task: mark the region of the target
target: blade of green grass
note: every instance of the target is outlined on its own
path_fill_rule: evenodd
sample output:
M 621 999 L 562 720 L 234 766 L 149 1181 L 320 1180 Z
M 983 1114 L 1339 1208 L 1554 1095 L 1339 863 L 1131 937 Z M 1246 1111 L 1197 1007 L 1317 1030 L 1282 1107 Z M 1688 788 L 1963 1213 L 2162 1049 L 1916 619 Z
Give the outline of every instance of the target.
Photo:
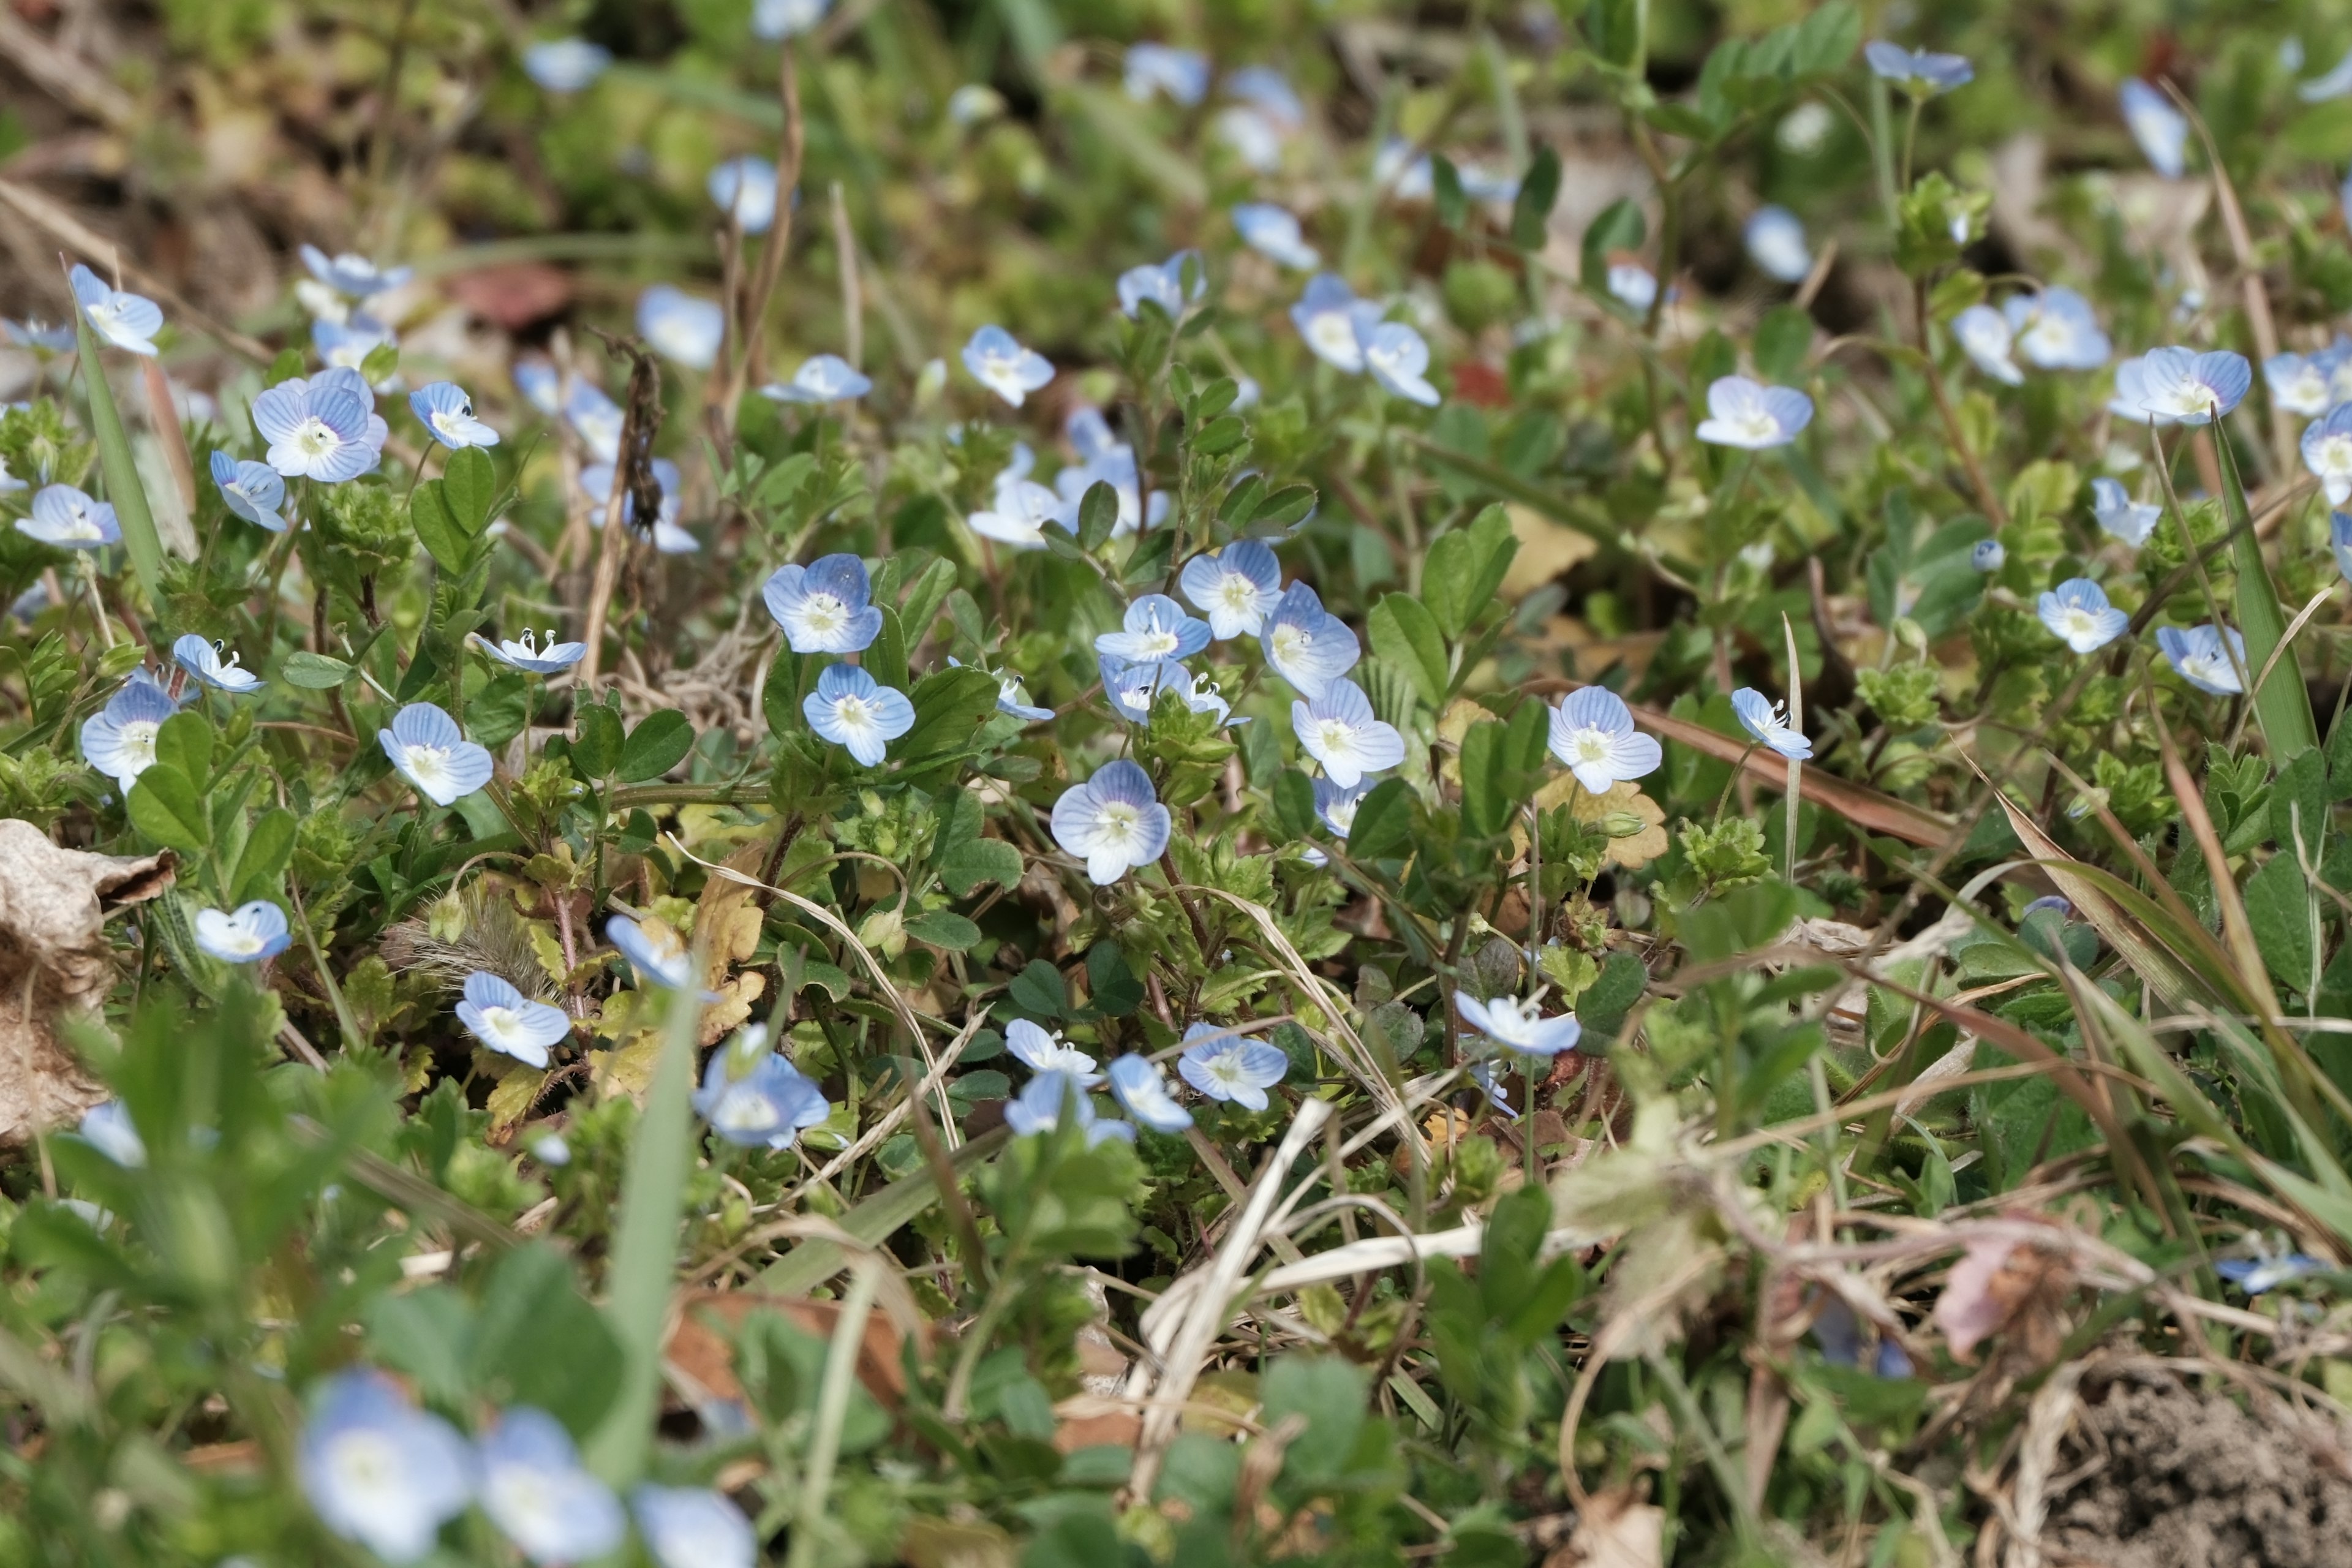
M 853 1205 L 837 1222 L 845 1232 L 876 1246 L 938 1202 L 940 1195 L 929 1170 L 922 1170 L 902 1178 Z M 811 1237 L 762 1273 L 758 1288 L 766 1294 L 788 1296 L 804 1294 L 844 1267 L 847 1259 L 839 1243 Z M 999 1128 L 962 1144 L 950 1161 L 960 1179 L 991 1157 L 1010 1139 L 1009 1130 Z
M 106 489 L 136 574 L 151 602 L 159 602 L 163 553 L 156 525 L 139 476 L 122 421 L 103 371 L 100 350 L 85 312 L 77 306 L 75 315 L 79 364 Z
M 2219 452 L 2236 576 L 2236 608 L 2250 671 L 2271 668 L 2253 696 L 2255 716 L 2277 765 L 2319 745 L 2315 725 L 2299 667 L 2292 658 L 2282 658 L 2272 668 L 2271 659 L 2285 636 L 2286 620 L 2255 534 L 2234 458 L 2217 426 L 2213 444 Z

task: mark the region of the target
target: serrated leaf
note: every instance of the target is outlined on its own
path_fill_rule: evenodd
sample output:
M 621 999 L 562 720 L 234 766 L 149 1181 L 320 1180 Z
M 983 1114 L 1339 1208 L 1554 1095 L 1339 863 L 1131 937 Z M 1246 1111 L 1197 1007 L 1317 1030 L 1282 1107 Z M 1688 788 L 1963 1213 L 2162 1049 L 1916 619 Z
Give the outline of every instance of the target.
M 355 669 L 352 665 L 333 657 L 307 651 L 297 651 L 289 655 L 281 669 L 281 677 L 289 684 L 306 689 L 324 690 L 339 688 L 352 679 Z

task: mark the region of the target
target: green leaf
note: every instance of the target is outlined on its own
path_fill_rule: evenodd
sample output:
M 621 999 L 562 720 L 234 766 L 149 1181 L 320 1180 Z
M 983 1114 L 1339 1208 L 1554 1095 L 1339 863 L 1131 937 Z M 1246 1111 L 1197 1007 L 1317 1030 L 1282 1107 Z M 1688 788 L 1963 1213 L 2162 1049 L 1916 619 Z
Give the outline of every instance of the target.
M 1191 444 L 1195 453 L 1205 456 L 1220 456 L 1239 448 L 1246 439 L 1246 427 L 1239 416 L 1228 413 L 1210 422 L 1194 435 Z
M 359 374 L 373 387 L 391 379 L 397 372 L 400 361 L 400 351 L 396 345 L 387 342 L 379 344 L 365 354 Z
M 459 524 L 446 498 L 443 479 L 431 479 L 417 486 L 410 497 L 409 512 L 413 531 L 436 563 L 447 573 L 464 573 L 470 562 L 473 539 Z
M 1403 670 L 1412 679 L 1418 695 L 1433 709 L 1441 704 L 1451 679 L 1444 639 L 1435 619 L 1420 601 L 1405 594 L 1387 594 L 1373 606 L 1369 617 L 1369 631 L 1376 656 Z
M 2221 458 L 2224 494 L 2231 531 L 2231 545 L 2236 574 L 2236 604 L 2250 679 L 2263 669 L 2284 636 L 2285 619 L 2252 522 L 2234 457 L 2226 441 L 2216 441 Z M 2283 763 L 2318 745 L 2318 736 L 2298 660 L 2290 655 L 2280 658 L 2254 696 L 2255 713 L 2273 756 Z
M 1854 6 L 1843 0 L 1834 0 L 1806 17 L 1794 27 L 1789 67 L 1799 75 L 1817 75 L 1839 69 L 1851 58 L 1861 41 L 1863 20 Z
M 1646 239 L 1646 219 L 1641 207 L 1633 198 L 1622 198 L 1602 210 L 1585 231 L 1581 241 L 1580 265 L 1581 280 L 1588 289 L 1606 297 L 1608 270 L 1612 253 L 1639 251 Z
M 1377 859 L 1398 855 L 1411 845 L 1413 827 L 1413 797 L 1405 780 L 1393 777 L 1381 782 L 1361 799 L 1348 840 L 1349 854 L 1358 859 Z
M 339 658 L 308 651 L 297 651 L 289 655 L 281 669 L 282 678 L 289 684 L 306 689 L 326 690 L 339 688 L 352 679 L 355 667 Z
M 1452 161 L 1444 155 L 1433 153 L 1430 157 L 1434 209 L 1440 224 L 1450 230 L 1459 231 L 1467 215 L 1467 198 L 1461 185 L 1458 170 Z
M 908 695 L 916 712 L 915 723 L 895 746 L 903 766 L 936 761 L 971 751 L 978 730 L 997 707 L 998 689 L 995 679 L 984 671 L 965 666 L 937 671 L 916 682 Z
M 474 1323 L 467 1365 L 477 1394 L 499 1405 L 525 1405 L 548 1411 L 577 1436 L 590 1436 L 619 1392 L 624 1351 L 606 1318 L 580 1295 L 567 1258 L 544 1244 L 533 1243 L 509 1251 L 499 1259 L 485 1289 Z
M 931 627 L 942 604 L 956 584 L 956 569 L 953 561 L 942 557 L 933 559 L 906 593 L 899 613 L 901 627 L 918 644 Z
M 529 685 L 520 671 L 506 671 L 499 674 L 469 700 L 467 716 L 473 740 L 497 752 L 521 732 L 529 707 Z
M 640 783 L 661 776 L 686 756 L 697 738 L 689 721 L 675 709 L 652 712 L 633 730 L 621 748 L 616 773 L 622 783 Z
M 2301 994 L 2313 990 L 2314 923 L 2311 891 L 2291 849 L 2273 856 L 2247 883 L 2242 896 L 2250 928 L 2273 979 Z
M 1518 546 L 1504 508 L 1497 504 L 1486 507 L 1468 528 L 1443 535 L 1431 545 L 1424 566 L 1422 595 L 1440 631 L 1455 641 L 1493 601 Z
M 441 482 L 443 501 L 453 522 L 469 541 L 480 537 L 489 523 L 497 495 L 495 467 L 487 454 L 475 447 L 455 450 L 447 459 Z
M 1754 339 L 1754 355 L 1759 371 L 1769 380 L 1781 384 L 1798 379 L 1811 345 L 1815 326 L 1809 313 L 1796 306 L 1783 304 L 1768 312 L 1757 327 Z
M 121 535 L 142 585 L 151 602 L 159 600 L 163 553 L 154 520 L 139 476 L 125 428 L 105 375 L 98 342 L 85 311 L 76 308 L 75 318 L 79 359 L 108 500 L 113 505 Z
M 1087 952 L 1089 1001 L 1084 1014 L 1102 1018 L 1130 1016 L 1144 999 L 1144 988 L 1132 971 L 1122 950 L 1115 942 L 1098 942 Z
M 879 609 L 881 623 L 880 630 L 862 656 L 862 666 L 874 679 L 882 686 L 903 692 L 909 682 L 906 634 L 897 610 L 883 605 Z
M 1286 1452 L 1283 1473 L 1286 1479 L 1307 1486 L 1338 1479 L 1349 1470 L 1367 1414 L 1369 1374 L 1340 1357 L 1292 1354 L 1276 1358 L 1266 1369 L 1262 1384 L 1262 1419 L 1273 1427 L 1293 1414 L 1304 1418 L 1305 1429 Z
M 1517 249 L 1532 252 L 1541 250 L 1546 243 L 1548 220 L 1558 198 L 1561 181 L 1561 167 L 1557 153 L 1548 145 L 1538 149 L 1521 181 L 1514 204 L 1511 226 L 1511 242 Z
M 210 784 L 214 738 L 213 727 L 202 711 L 189 708 L 163 721 L 155 737 L 155 761 L 171 766 L 198 787 L 200 793 Z
M 981 884 L 994 881 L 1009 888 L 1019 882 L 1024 869 L 1023 858 L 1015 846 L 999 839 L 976 838 L 952 846 L 940 859 L 940 871 L 941 881 L 955 898 L 969 897 Z
M 1546 753 L 1548 714 L 1542 702 L 1523 700 L 1507 721 L 1473 723 L 1463 737 L 1460 758 L 1465 826 L 1473 832 L 1488 836 L 1501 834 L 1540 783 Z
M 969 918 L 945 910 L 932 910 L 919 914 L 905 921 L 904 928 L 907 935 L 928 944 L 958 952 L 967 952 L 983 940 L 981 929 Z
M 1078 524 L 1077 538 L 1080 550 L 1090 553 L 1108 542 L 1118 520 L 1118 498 L 1116 489 L 1107 481 L 1097 480 L 1087 488 L 1080 499 L 1077 516 Z
M 1645 57 L 1647 0 L 1589 0 L 1584 17 L 1584 34 L 1590 48 L 1598 58 L 1630 73 L 1639 71 Z
M 584 781 L 599 782 L 612 773 L 622 758 L 624 740 L 622 719 L 614 710 L 601 703 L 589 702 L 579 707 L 574 713 L 578 735 L 572 744 L 571 754 L 575 768 Z
M 1008 985 L 1007 997 L 1013 1006 L 1024 1013 L 1049 1019 L 1061 1017 L 1067 1009 L 1066 992 L 1060 973 L 1054 964 L 1042 958 L 1030 962 Z
M 149 837 L 163 845 L 190 854 L 201 853 L 210 841 L 210 824 L 198 787 L 171 763 L 156 763 L 143 770 L 128 793 L 126 806 L 131 822 Z
M 255 822 L 248 833 L 229 888 L 231 902 L 237 904 L 275 893 L 295 843 L 298 819 L 292 811 L 281 807 L 269 810 Z
M 1284 768 L 1275 778 L 1271 791 L 1276 819 L 1286 838 L 1296 841 L 1307 840 L 1314 836 L 1318 824 L 1312 783 L 1303 772 L 1295 768 Z

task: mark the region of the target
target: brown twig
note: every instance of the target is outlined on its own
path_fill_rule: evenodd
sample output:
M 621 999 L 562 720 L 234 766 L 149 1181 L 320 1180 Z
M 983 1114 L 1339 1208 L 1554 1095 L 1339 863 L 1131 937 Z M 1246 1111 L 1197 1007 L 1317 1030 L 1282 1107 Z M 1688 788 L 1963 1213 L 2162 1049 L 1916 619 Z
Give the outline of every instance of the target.
M 707 406 L 714 427 L 714 440 L 722 454 L 730 447 L 738 408 L 746 389 L 764 374 L 763 322 L 790 244 L 793 224 L 793 198 L 800 182 L 804 147 L 804 131 L 793 45 L 788 38 L 782 46 L 778 89 L 784 118 L 777 162 L 777 209 L 759 258 L 752 287 L 734 331 L 736 351 L 710 384 L 717 395 Z
M 583 689 L 594 691 L 602 665 L 602 641 L 621 562 L 629 542 L 625 503 L 634 500 L 639 514 L 649 521 L 659 514 L 660 492 L 650 468 L 650 447 L 660 420 L 659 374 L 656 364 L 635 338 L 621 339 L 592 328 L 615 355 L 626 355 L 632 362 L 618 454 L 607 500 L 597 560 L 584 619 L 587 648 L 580 678 Z

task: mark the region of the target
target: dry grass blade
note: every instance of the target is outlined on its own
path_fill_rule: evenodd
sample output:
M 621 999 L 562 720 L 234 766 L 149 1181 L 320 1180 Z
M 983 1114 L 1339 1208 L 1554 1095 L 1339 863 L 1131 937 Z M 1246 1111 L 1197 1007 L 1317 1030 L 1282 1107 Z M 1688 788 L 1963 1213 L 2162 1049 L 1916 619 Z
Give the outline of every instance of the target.
M 2147 705 L 2158 739 L 2163 766 L 2182 819 L 2200 848 L 2221 913 L 2223 934 L 2240 973 L 2247 998 L 2267 1016 L 2273 1011 L 2267 973 L 2229 861 L 2206 808 L 2200 790 L 2187 770 L 2155 701 Z

